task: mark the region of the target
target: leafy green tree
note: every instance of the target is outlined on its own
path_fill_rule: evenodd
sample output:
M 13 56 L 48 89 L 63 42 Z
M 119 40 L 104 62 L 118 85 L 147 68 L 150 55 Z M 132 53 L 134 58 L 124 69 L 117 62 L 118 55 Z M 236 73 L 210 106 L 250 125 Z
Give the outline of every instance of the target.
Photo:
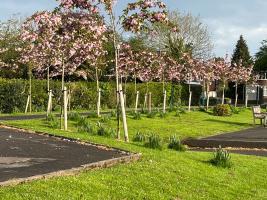
M 237 42 L 232 58 L 232 64 L 235 63 L 239 63 L 241 59 L 243 64 L 246 68 L 247 67 L 254 63 L 253 62 L 252 57 L 250 55 L 249 50 L 247 44 L 242 35 L 241 35 L 238 41 Z
M 257 53 L 256 52 L 255 59 L 256 57 L 254 68 L 255 71 L 267 71 L 267 40 L 263 40 L 262 43 L 262 45 Z

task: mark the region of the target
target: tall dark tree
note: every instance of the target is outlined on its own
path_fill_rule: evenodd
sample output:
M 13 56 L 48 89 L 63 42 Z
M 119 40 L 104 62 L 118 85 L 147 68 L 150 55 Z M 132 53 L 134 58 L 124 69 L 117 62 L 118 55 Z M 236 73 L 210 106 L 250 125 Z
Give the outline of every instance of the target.
M 247 67 L 253 63 L 252 57 L 250 55 L 249 50 L 247 44 L 242 35 L 241 35 L 238 41 L 237 42 L 235 49 L 233 53 L 232 59 L 232 63 L 238 63 L 241 59 L 242 61 L 244 66 Z
M 267 40 L 263 40 L 261 44 L 262 44 L 262 45 L 257 53 L 256 52 L 255 59 L 256 57 L 254 68 L 255 71 L 267 71 Z

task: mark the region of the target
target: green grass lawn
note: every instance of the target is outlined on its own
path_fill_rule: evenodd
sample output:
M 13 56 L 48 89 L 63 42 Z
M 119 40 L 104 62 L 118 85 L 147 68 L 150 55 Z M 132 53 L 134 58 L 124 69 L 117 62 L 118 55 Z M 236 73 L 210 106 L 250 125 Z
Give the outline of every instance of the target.
M 5 122 L 8 124 L 24 128 L 47 132 L 57 135 L 62 135 L 87 141 L 99 143 L 135 152 L 142 152 L 142 159 L 137 162 L 129 164 L 121 164 L 111 168 L 85 172 L 76 176 L 62 177 L 36 181 L 16 186 L 10 187 L 0 188 L 0 199 L 96 199 L 175 199 L 190 200 L 201 199 L 205 200 L 218 199 L 267 199 L 267 159 L 262 157 L 249 156 L 232 154 L 233 167 L 229 169 L 217 168 L 206 162 L 213 157 L 212 153 L 186 152 L 178 152 L 169 150 L 165 147 L 162 151 L 149 149 L 144 147 L 139 143 L 126 143 L 118 141 L 113 138 L 108 138 L 82 133 L 78 133 L 74 122 L 70 122 L 70 130 L 66 132 L 59 130 L 55 130 L 48 128 L 45 120 L 32 120 L 28 121 Z M 154 119 L 149 119 L 143 116 L 141 120 L 133 120 L 130 115 L 128 119 L 130 139 L 137 131 L 150 132 L 154 132 L 158 134 L 163 138 L 175 134 L 181 138 L 190 137 L 200 137 L 225 132 L 229 132 L 244 129 L 251 127 L 252 119 L 251 111 L 247 110 L 230 117 L 216 117 L 203 112 L 193 112 L 181 115 L 181 118 L 177 117 L 172 112 L 165 120 L 158 117 Z M 104 126 L 115 127 L 115 121 L 113 118 Z M 93 123 L 97 121 L 96 119 L 89 119 Z

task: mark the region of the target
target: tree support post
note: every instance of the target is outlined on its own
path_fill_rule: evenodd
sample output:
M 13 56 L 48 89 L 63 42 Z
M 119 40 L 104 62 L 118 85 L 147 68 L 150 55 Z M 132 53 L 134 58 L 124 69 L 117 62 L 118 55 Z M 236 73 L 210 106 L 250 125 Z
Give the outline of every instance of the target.
M 68 96 L 67 87 L 64 87 L 64 92 L 63 90 L 64 96 L 63 94 L 64 98 L 64 106 L 63 104 L 64 109 L 63 111 L 64 117 L 64 130 L 67 131 L 68 127 L 67 118 L 68 104 L 68 99 L 67 101 Z
M 148 104 L 149 113 L 153 112 L 152 111 L 152 94 L 153 93 L 149 92 L 149 98 L 148 102 L 149 106 Z
M 166 90 L 164 90 L 164 92 L 163 97 L 164 95 L 163 102 L 163 113 L 166 113 Z
M 139 100 L 139 91 L 136 92 L 136 96 L 135 109 L 135 113 L 137 113 Z
M 126 116 L 125 105 L 124 100 L 124 96 L 122 88 L 122 86 L 123 85 L 119 84 L 120 101 L 121 106 L 122 118 L 123 122 L 124 132 L 125 141 L 128 142 L 129 142 L 128 131 Z
M 52 110 L 52 90 L 49 90 L 48 94 L 48 98 L 47 113 L 47 118 L 50 113 L 51 115 Z
M 191 111 L 191 107 L 192 95 L 192 91 L 189 91 L 189 98 L 188 111 L 190 112 Z
M 97 116 L 100 117 L 101 116 L 100 112 L 101 106 L 101 90 L 99 87 L 98 91 L 98 95 L 97 108 Z

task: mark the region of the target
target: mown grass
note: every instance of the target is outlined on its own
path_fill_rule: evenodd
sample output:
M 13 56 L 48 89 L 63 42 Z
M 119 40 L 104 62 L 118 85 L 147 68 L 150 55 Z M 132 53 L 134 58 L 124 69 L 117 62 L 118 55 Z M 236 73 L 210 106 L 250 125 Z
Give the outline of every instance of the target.
M 12 187 L 0 188 L 0 199 L 118 199 L 177 199 L 188 200 L 203 199 L 207 200 L 216 199 L 267 199 L 267 184 L 266 177 L 267 159 L 262 157 L 248 156 L 233 154 L 232 159 L 233 167 L 229 169 L 219 168 L 212 165 L 208 162 L 213 156 L 212 153 L 186 152 L 178 152 L 170 150 L 165 147 L 162 151 L 149 149 L 138 143 L 131 142 L 127 144 L 122 141 L 118 141 L 112 138 L 101 137 L 85 133 L 78 133 L 74 122 L 70 122 L 70 130 L 66 132 L 59 130 L 55 130 L 48 128 L 44 120 L 33 120 L 29 121 L 6 122 L 6 123 L 25 128 L 48 132 L 57 135 L 62 135 L 87 141 L 99 143 L 135 152 L 142 152 L 142 159 L 137 162 L 129 164 L 121 164 L 111 168 L 85 172 L 75 176 L 55 178 L 47 180 L 41 180 Z M 209 114 L 202 112 L 194 112 L 185 114 L 180 117 L 175 117 L 173 113 L 161 120 L 158 116 L 154 119 L 148 119 L 142 116 L 142 120 L 133 120 L 130 115 L 128 119 L 130 138 L 134 136 L 137 130 L 151 132 L 155 132 L 162 137 L 168 137 L 174 134 L 182 138 L 189 137 L 199 137 L 224 132 L 234 131 L 251 127 L 251 114 L 248 110 L 239 114 L 228 117 L 215 117 Z M 104 125 L 113 127 L 116 125 L 114 118 Z M 88 119 L 93 123 L 98 119 Z

